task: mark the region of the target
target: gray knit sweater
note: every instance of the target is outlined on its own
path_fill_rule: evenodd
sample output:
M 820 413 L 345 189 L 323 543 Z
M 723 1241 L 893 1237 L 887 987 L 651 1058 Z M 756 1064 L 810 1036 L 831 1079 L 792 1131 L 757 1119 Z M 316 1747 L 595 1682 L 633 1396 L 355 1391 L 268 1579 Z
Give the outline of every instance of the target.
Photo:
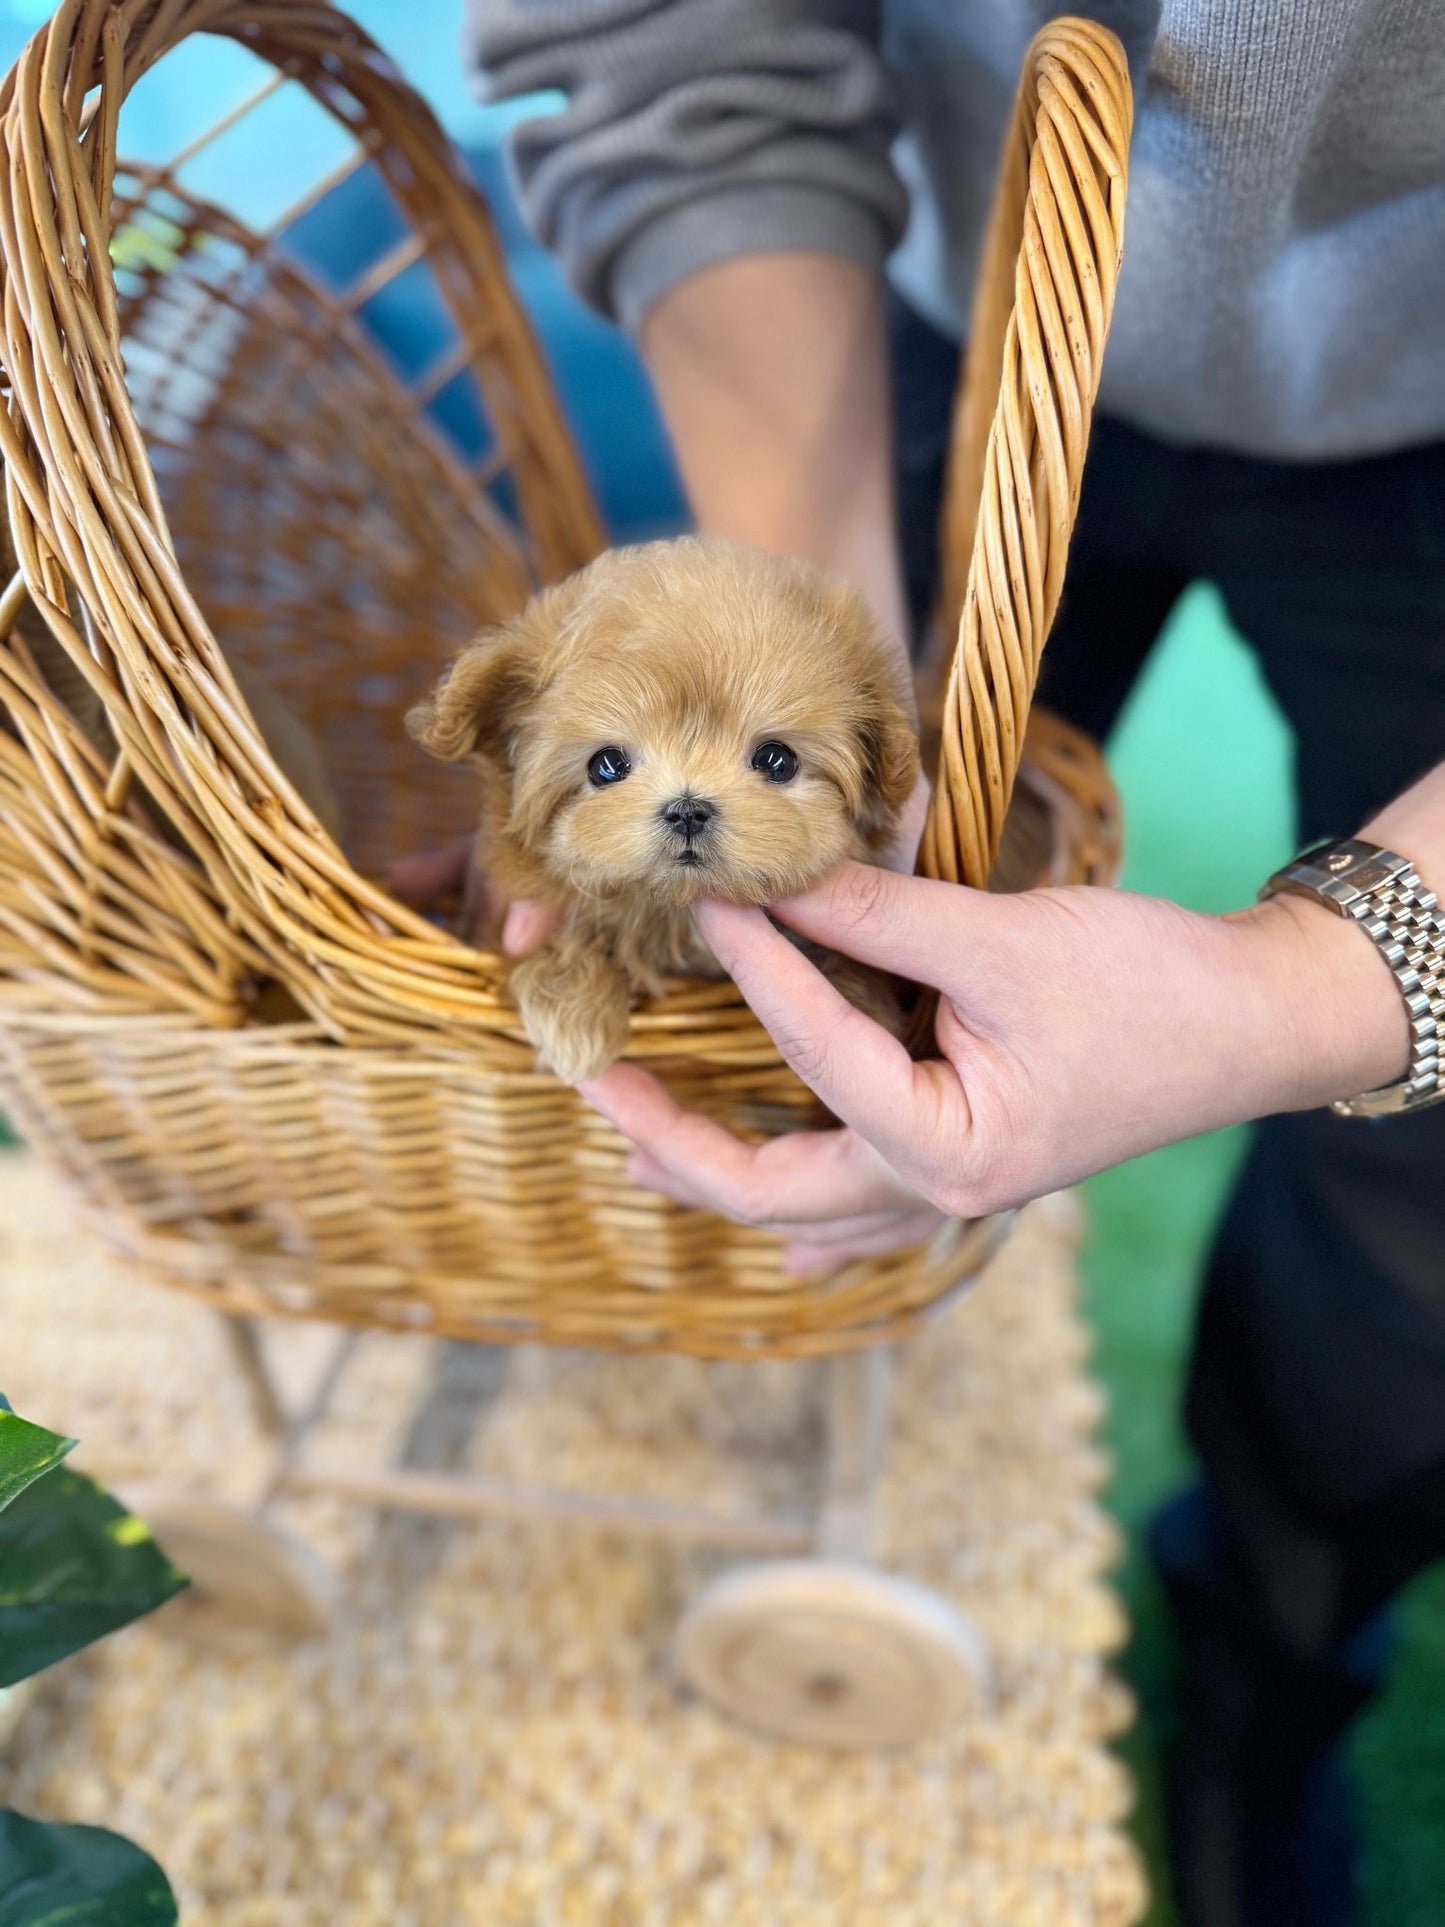
M 1166 437 L 1290 459 L 1375 452 L 1445 436 L 1445 0 L 1071 0 L 1118 32 L 1128 51 L 1137 99 L 1123 276 L 1103 377 L 1102 406 Z M 1043 0 L 470 0 L 472 52 L 493 98 L 560 90 L 512 135 L 512 162 L 529 220 L 586 298 L 634 329 L 652 302 L 689 272 L 726 257 L 759 250 L 822 250 L 889 271 L 902 294 L 935 323 L 961 337 L 998 152 L 1022 56 L 1034 28 L 1067 6 Z

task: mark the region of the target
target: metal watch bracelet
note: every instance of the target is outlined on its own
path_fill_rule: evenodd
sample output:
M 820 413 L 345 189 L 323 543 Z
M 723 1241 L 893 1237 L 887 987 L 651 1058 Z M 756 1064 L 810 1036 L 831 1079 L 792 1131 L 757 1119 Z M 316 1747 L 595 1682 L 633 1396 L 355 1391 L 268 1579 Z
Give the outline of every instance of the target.
M 1412 1110 L 1445 1099 L 1440 1052 L 1445 1030 L 1445 923 L 1435 893 L 1424 888 L 1409 859 L 1359 839 L 1346 839 L 1313 847 L 1272 876 L 1259 894 L 1262 899 L 1281 893 L 1311 896 L 1342 916 L 1358 922 L 1379 949 L 1400 987 L 1410 1020 L 1411 1050 L 1405 1077 L 1395 1084 L 1335 1102 L 1330 1108 L 1344 1117 L 1372 1117 Z

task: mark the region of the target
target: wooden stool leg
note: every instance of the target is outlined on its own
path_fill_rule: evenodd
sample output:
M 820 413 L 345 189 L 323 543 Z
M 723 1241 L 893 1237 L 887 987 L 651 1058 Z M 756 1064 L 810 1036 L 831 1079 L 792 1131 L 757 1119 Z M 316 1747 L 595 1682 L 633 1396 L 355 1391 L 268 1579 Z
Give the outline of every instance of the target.
M 228 1345 L 246 1380 L 256 1422 L 268 1437 L 279 1440 L 288 1430 L 289 1420 L 266 1359 L 255 1319 L 243 1314 L 220 1313 Z
M 828 1436 L 824 1491 L 817 1536 L 818 1551 L 823 1558 L 867 1562 L 872 1542 L 877 1485 L 886 1441 L 893 1362 L 892 1349 L 879 1347 L 839 1355 L 828 1361 Z

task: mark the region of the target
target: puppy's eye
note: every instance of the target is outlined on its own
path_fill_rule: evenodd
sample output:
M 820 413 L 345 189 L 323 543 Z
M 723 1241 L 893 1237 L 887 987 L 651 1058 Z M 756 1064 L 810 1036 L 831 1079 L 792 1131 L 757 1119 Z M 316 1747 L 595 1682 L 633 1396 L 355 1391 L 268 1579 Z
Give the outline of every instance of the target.
M 760 745 L 755 751 L 751 759 L 751 768 L 763 775 L 767 781 L 779 784 L 787 783 L 796 775 L 799 767 L 798 758 L 791 748 L 782 742 L 769 740 Z
M 632 765 L 625 751 L 615 745 L 601 748 L 590 757 L 587 767 L 588 779 L 594 787 L 605 787 L 621 782 L 630 774 Z

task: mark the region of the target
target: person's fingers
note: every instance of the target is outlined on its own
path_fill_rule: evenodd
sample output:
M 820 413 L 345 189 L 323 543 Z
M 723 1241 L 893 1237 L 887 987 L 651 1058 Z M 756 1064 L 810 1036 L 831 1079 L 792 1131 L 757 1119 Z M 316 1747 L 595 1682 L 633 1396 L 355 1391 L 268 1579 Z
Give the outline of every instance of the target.
M 639 1188 L 660 1193 L 683 1205 L 701 1209 L 711 1208 L 705 1201 L 700 1189 L 685 1177 L 669 1169 L 645 1151 L 635 1150 L 627 1163 L 627 1172 L 630 1180 Z
M 854 862 L 843 862 L 810 891 L 769 904 L 770 909 L 786 926 L 830 949 L 920 983 L 941 989 L 965 952 L 970 925 L 989 918 L 987 895 L 957 885 Z
M 473 838 L 468 837 L 437 849 L 411 854 L 397 859 L 388 869 L 388 884 L 393 896 L 412 907 L 424 907 L 446 896 L 460 891 L 466 878 Z
M 835 1114 L 888 1159 L 909 1156 L 951 1116 L 961 1130 L 966 1126 L 966 1101 L 955 1069 L 932 1061 L 914 1065 L 902 1043 L 846 1001 L 822 975 L 758 910 L 710 901 L 699 906 L 697 918 L 706 941 L 773 1038 L 787 1063 Z M 915 882 L 861 866 L 848 866 L 866 877 L 886 877 L 891 887 Z M 940 885 L 953 896 L 956 886 Z
M 502 931 L 502 951 L 509 956 L 523 956 L 551 938 L 564 920 L 564 911 L 554 907 L 520 899 L 509 906 Z
M 880 1219 L 875 1229 L 835 1241 L 790 1240 L 785 1249 L 782 1267 L 787 1273 L 794 1274 L 833 1268 L 856 1260 L 882 1256 L 923 1243 L 934 1236 L 944 1221 L 944 1215 L 926 1206 L 917 1212 Z
M 388 884 L 395 897 L 412 907 L 424 909 L 449 896 L 461 895 L 464 903 L 458 931 L 467 942 L 479 940 L 503 909 L 503 902 L 484 873 L 474 864 L 475 836 L 466 836 L 438 849 L 413 854 L 397 859 L 388 870 Z M 502 948 L 507 955 L 522 956 L 548 940 L 562 923 L 564 912 L 551 906 L 520 900 L 507 906 L 502 933 Z
M 896 1204 L 888 1209 L 830 1221 L 796 1221 L 778 1220 L 767 1227 L 790 1244 L 804 1245 L 822 1250 L 853 1246 L 860 1241 L 890 1236 L 901 1222 L 912 1223 L 921 1212 L 931 1213 L 931 1221 L 937 1217 L 930 1208 L 914 1198 L 907 1207 Z
M 655 1078 L 632 1065 L 618 1063 L 598 1078 L 578 1087 L 584 1096 L 647 1156 L 653 1185 L 685 1202 L 754 1224 L 782 1219 L 804 1223 L 890 1208 L 909 1193 L 883 1160 L 851 1130 L 798 1132 L 754 1145 L 743 1142 L 717 1122 L 680 1107 Z
M 766 1228 L 787 1240 L 824 1245 L 877 1232 L 900 1215 L 900 1211 L 918 1210 L 920 1201 L 905 1193 L 902 1205 L 897 1198 L 881 1209 L 833 1218 L 799 1218 L 782 1215 L 767 1222 Z M 681 1204 L 703 1209 L 712 1209 L 701 1189 L 684 1175 L 674 1174 L 644 1151 L 636 1151 L 628 1163 L 628 1175 L 639 1188 L 660 1192 Z

